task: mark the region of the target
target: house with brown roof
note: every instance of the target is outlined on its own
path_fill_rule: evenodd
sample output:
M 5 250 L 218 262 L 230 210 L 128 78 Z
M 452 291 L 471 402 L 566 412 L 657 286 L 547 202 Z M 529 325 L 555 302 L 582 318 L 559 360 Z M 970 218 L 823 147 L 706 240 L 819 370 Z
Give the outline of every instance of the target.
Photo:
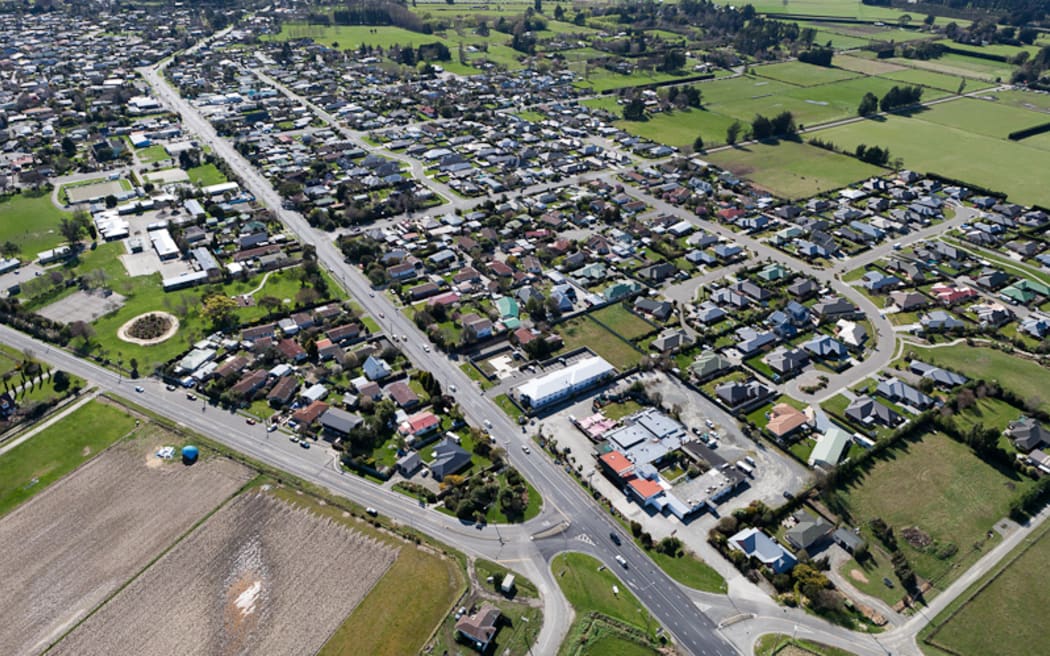
M 456 623 L 456 631 L 459 636 L 471 643 L 472 647 L 481 653 L 485 653 L 498 632 L 498 622 L 501 616 L 500 610 L 491 604 L 485 603 L 475 614 L 462 616 Z
M 315 422 L 331 406 L 323 401 L 314 401 L 306 406 L 297 410 L 293 415 L 293 420 L 299 424 L 300 428 L 306 428 Z
M 770 412 L 768 422 L 766 428 L 775 436 L 782 439 L 805 426 L 807 422 L 807 418 L 805 414 L 797 409 L 785 403 L 780 403 L 773 406 Z
M 263 387 L 267 381 L 268 375 L 266 371 L 261 369 L 248 372 L 230 388 L 231 393 L 241 398 L 250 399 L 254 393 Z
M 308 353 L 303 349 L 301 345 L 293 339 L 286 338 L 279 341 L 276 348 L 286 360 L 293 362 L 300 362 L 304 360 L 308 357 Z
M 403 381 L 399 381 L 389 385 L 386 389 L 387 394 L 395 401 L 400 408 L 407 409 L 415 407 L 419 402 L 419 398 L 414 391 L 412 391 L 408 384 Z
M 343 325 L 329 329 L 325 334 L 334 344 L 346 344 L 357 340 L 361 334 L 361 324 L 352 323 Z
M 267 396 L 267 400 L 272 407 L 282 407 L 291 402 L 299 386 L 298 380 L 293 376 L 286 376 L 279 379 Z

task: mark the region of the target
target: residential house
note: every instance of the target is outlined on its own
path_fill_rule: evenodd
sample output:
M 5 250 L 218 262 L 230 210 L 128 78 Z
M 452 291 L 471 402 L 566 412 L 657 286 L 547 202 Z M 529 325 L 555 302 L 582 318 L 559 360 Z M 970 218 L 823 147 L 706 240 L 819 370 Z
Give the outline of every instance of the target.
M 791 570 L 797 562 L 794 556 L 773 539 L 768 536 L 759 529 L 751 527 L 743 530 L 730 537 L 728 541 L 732 548 L 742 551 L 750 558 L 754 558 L 776 573 L 785 573 Z
M 713 351 L 705 351 L 697 357 L 690 366 L 690 371 L 698 383 L 708 380 L 717 376 L 724 371 L 730 369 L 733 365 L 731 361 L 724 357 Z
M 804 550 L 809 551 L 816 547 L 820 546 L 833 530 L 833 526 L 820 517 L 816 517 L 803 513 L 802 517 L 798 519 L 796 524 L 785 532 L 784 536 L 787 542 L 797 550 Z
M 868 336 L 864 327 L 856 322 L 844 319 L 840 319 L 836 324 L 838 339 L 850 347 L 859 348 L 863 345 Z
M 403 409 L 410 409 L 416 407 L 419 403 L 420 399 L 405 381 L 398 381 L 387 386 L 386 393 L 394 400 L 397 405 Z
M 651 348 L 662 353 L 667 353 L 685 348 L 694 344 L 694 338 L 682 329 L 670 329 L 660 334 L 651 344 Z
M 745 382 L 737 381 L 728 381 L 715 387 L 715 393 L 718 399 L 733 412 L 744 411 L 757 406 L 766 401 L 773 393 L 771 389 L 755 380 Z
M 930 299 L 921 293 L 916 291 L 901 290 L 892 292 L 889 295 L 894 304 L 900 311 L 905 312 L 923 308 L 930 304 Z
M 809 360 L 808 356 L 803 352 L 797 349 L 781 347 L 769 353 L 764 359 L 765 363 L 775 372 L 783 377 L 792 375 L 800 371 L 808 364 Z
M 471 455 L 457 443 L 446 437 L 439 442 L 433 447 L 434 457 L 429 466 L 434 479 L 440 481 L 449 475 L 463 470 L 471 464 Z
M 943 388 L 952 388 L 966 383 L 968 379 L 964 376 L 917 360 L 912 360 L 909 364 L 909 370 L 913 373 L 927 379 L 931 380 L 936 385 Z
M 895 378 L 887 378 L 878 382 L 875 393 L 893 402 L 920 411 L 925 410 L 935 405 L 935 400 L 922 392 Z
M 283 407 L 290 403 L 299 387 L 299 381 L 293 376 L 287 376 L 278 380 L 267 396 L 267 400 L 272 407 Z
M 486 653 L 499 630 L 499 622 L 501 615 L 501 611 L 493 605 L 486 602 L 481 607 L 474 615 L 464 615 L 457 620 L 455 627 L 458 635 L 470 643 L 473 648 L 480 653 Z
M 867 395 L 863 395 L 855 398 L 847 407 L 845 411 L 846 417 L 866 426 L 878 424 L 891 428 L 896 426 L 903 421 L 903 417 L 892 409 Z
M 920 323 L 924 330 L 931 331 L 946 331 L 960 329 L 964 327 L 966 323 L 943 310 L 936 310 L 923 314 L 920 318 Z
M 381 380 L 389 376 L 392 372 L 389 364 L 380 358 L 370 355 L 362 366 L 366 377 L 370 380 L 374 381 Z
M 670 302 L 664 301 L 660 301 L 647 297 L 642 296 L 635 299 L 633 306 L 635 312 L 651 316 L 660 321 L 666 321 L 670 316 L 673 310 L 673 306 Z
M 843 454 L 852 442 L 852 438 L 850 434 L 836 426 L 830 426 L 817 441 L 809 457 L 808 462 L 811 466 L 830 467 L 836 466 L 841 459 Z
M 1019 451 L 1027 452 L 1050 444 L 1050 432 L 1034 418 L 1023 417 L 1009 423 L 1005 432 Z
M 326 436 L 337 438 L 343 438 L 349 435 L 352 430 L 363 423 L 363 419 L 359 416 L 338 408 L 333 408 L 329 407 L 320 417 L 319 422 Z
M 766 429 L 776 437 L 782 440 L 807 425 L 808 419 L 805 414 L 792 406 L 785 403 L 780 403 L 773 406 L 769 414 Z

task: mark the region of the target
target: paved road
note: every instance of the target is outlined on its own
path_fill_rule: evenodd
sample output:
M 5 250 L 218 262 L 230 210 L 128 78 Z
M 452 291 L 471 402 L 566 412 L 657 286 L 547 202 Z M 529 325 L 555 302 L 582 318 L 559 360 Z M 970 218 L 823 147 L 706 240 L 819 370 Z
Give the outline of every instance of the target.
M 490 420 L 494 433 L 507 448 L 509 459 L 542 494 L 546 505 L 541 515 L 526 530 L 543 524 L 552 525 L 567 519 L 577 530 L 596 535 L 607 535 L 616 525 L 600 510 L 600 506 L 549 459 L 539 454 L 526 455 L 520 447 L 528 441 L 521 431 L 497 406 L 480 394 L 470 380 L 450 359 L 422 347 L 428 342 L 411 321 L 402 316 L 383 294 L 374 294 L 362 272 L 347 263 L 327 234 L 311 228 L 300 214 L 282 208 L 281 199 L 266 179 L 227 142 L 217 136 L 211 125 L 163 80 L 158 66 L 141 69 L 160 101 L 179 112 L 189 129 L 196 132 L 239 173 L 246 187 L 304 242 L 315 245 L 319 260 L 391 335 L 410 335 L 408 355 L 420 369 L 431 371 L 444 386 L 455 384 L 459 391 L 457 399 L 466 416 L 475 426 Z M 547 569 L 543 554 L 520 543 L 524 534 L 512 535 L 506 527 L 487 527 L 466 538 L 462 531 L 450 534 L 446 520 L 435 520 L 397 493 L 372 487 L 366 495 L 356 486 L 348 497 L 379 508 L 393 517 L 441 539 L 496 559 L 506 558 L 504 550 L 517 550 L 517 557 L 533 560 L 534 567 Z M 678 643 L 693 654 L 736 654 L 734 648 L 712 631 L 713 623 L 696 608 L 674 582 L 650 564 L 646 573 L 650 584 L 637 595 L 674 636 Z M 333 470 L 315 463 L 312 475 L 302 462 L 303 456 L 288 457 L 288 447 L 281 448 L 283 468 L 326 486 L 340 476 Z M 225 433 L 217 438 L 256 457 L 277 454 L 272 445 Z M 621 553 L 641 568 L 647 557 L 630 542 L 619 549 L 607 542 L 598 552 L 606 565 L 615 564 L 614 556 Z M 544 631 L 548 636 L 567 630 L 566 613 L 546 616 Z M 139 398 L 160 413 L 165 407 L 165 397 L 150 389 Z M 209 422 L 192 414 L 192 428 L 214 435 Z

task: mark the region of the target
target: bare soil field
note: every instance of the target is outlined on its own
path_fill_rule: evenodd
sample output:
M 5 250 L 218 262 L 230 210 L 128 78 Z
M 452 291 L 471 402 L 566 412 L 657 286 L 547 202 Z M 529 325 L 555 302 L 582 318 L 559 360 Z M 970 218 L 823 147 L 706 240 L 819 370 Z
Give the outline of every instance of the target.
M 0 520 L 0 577 L 4 591 L 0 598 L 0 654 L 38 654 L 77 623 L 217 505 L 241 488 L 253 476 L 251 470 L 224 458 L 208 458 L 191 467 L 151 458 L 151 440 L 137 440 L 115 446 Z
M 256 654 L 315 654 L 394 562 L 397 550 L 328 519 L 262 493 L 248 492 L 221 509 L 71 633 L 51 651 L 55 654 L 111 656 L 115 654 L 224 656 Z

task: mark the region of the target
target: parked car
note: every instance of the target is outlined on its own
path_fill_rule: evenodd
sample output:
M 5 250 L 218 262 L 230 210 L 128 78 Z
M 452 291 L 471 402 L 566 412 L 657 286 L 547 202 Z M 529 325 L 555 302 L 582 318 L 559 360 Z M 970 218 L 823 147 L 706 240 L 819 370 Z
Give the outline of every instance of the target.
M 164 388 L 168 391 L 174 391 L 178 388 L 173 384 L 169 384 Z
M 249 418 L 245 420 L 248 425 L 254 425 L 257 423 L 255 419 Z
M 377 516 L 378 514 L 378 510 L 372 507 L 367 507 L 365 512 L 372 516 Z

